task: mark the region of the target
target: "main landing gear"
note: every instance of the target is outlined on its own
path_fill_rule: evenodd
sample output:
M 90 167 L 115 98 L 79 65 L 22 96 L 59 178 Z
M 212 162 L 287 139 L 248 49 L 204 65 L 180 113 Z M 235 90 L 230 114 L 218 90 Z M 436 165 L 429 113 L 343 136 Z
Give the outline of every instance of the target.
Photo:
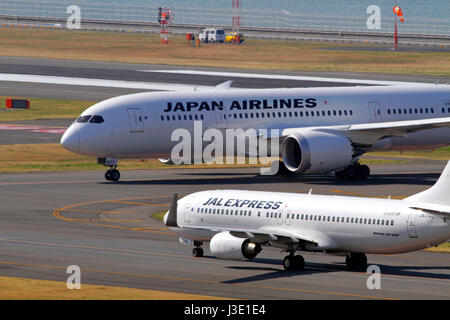
M 347 167 L 346 169 L 338 171 L 335 172 L 336 177 L 340 178 L 355 179 L 359 178 L 362 179 L 367 179 L 370 175 L 370 168 L 366 165 L 355 164 Z
M 295 255 L 295 251 L 290 251 L 290 254 L 283 259 L 283 265 L 285 269 L 285 270 L 289 271 L 298 270 L 303 270 L 305 262 L 303 257 L 300 255 Z
M 193 257 L 203 257 L 204 253 L 204 251 L 202 247 L 201 248 L 202 243 L 200 242 L 194 241 L 195 248 L 193 248 L 192 253 Z
M 346 269 L 349 270 L 361 271 L 366 269 L 367 265 L 367 258 L 365 254 L 363 253 L 354 253 L 352 252 L 347 254 L 346 259 Z

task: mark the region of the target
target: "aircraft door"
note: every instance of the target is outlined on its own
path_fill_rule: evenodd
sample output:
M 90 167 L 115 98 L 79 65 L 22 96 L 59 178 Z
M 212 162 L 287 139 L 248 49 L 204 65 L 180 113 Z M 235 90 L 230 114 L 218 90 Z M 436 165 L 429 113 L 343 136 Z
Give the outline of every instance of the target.
M 292 214 L 291 210 L 286 210 L 285 213 L 285 223 L 286 225 L 290 225 L 292 222 L 293 216 L 293 212 Z
M 135 133 L 144 132 L 144 121 L 141 110 L 138 108 L 129 108 L 128 110 L 127 108 L 129 122 L 130 130 L 131 133 Z
M 415 213 L 411 213 L 408 217 L 407 224 L 407 228 L 409 237 L 412 238 L 417 238 L 416 225 L 416 220 L 417 216 Z
M 186 223 L 190 223 L 191 214 L 193 213 L 194 209 L 192 203 L 193 203 L 191 199 L 190 199 L 186 202 L 185 206 L 184 215 L 184 222 Z
M 380 103 L 378 102 L 369 102 L 369 111 L 372 123 L 373 122 L 377 122 L 381 121 L 381 110 Z
M 219 110 L 219 108 L 216 108 L 215 112 L 216 116 L 216 128 L 220 130 L 221 129 L 227 129 L 227 116 L 225 110 Z
M 275 213 L 277 216 L 277 220 L 278 224 L 282 224 L 284 220 L 284 213 L 283 211 L 279 211 Z

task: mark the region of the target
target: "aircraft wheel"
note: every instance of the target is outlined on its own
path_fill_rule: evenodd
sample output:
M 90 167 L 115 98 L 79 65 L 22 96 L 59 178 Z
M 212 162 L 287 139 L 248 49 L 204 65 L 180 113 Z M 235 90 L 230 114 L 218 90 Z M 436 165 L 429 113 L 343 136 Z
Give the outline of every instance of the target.
M 367 179 L 370 175 L 370 168 L 366 165 L 361 165 L 357 167 L 358 175 L 361 179 Z
M 353 179 L 357 177 L 357 171 L 355 166 L 352 165 L 348 167 L 345 170 L 345 176 L 350 179 Z
M 204 253 L 204 252 L 203 248 L 199 247 L 195 247 L 194 249 L 193 247 L 192 253 L 194 257 L 203 257 Z
M 293 256 L 286 256 L 283 260 L 283 266 L 285 270 L 289 271 L 294 269 L 293 266 L 294 265 L 293 260 Z
M 347 270 L 352 270 L 359 271 L 364 270 L 367 266 L 367 258 L 365 254 L 363 253 L 348 253 L 346 257 L 346 264 Z
M 118 170 L 114 169 L 112 169 L 110 173 L 110 180 L 113 181 L 118 181 L 120 178 L 120 172 Z
M 296 270 L 302 270 L 304 269 L 304 265 L 305 263 L 304 258 L 300 255 L 296 255 L 294 258 L 295 271 Z
M 112 169 L 108 169 L 110 170 L 107 170 L 105 174 L 105 178 L 107 181 L 111 181 L 111 173 Z

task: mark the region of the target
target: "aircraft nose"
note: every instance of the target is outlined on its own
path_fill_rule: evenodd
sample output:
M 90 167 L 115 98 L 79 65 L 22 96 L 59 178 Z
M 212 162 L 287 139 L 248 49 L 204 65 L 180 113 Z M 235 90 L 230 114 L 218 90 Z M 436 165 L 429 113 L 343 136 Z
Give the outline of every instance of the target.
M 64 148 L 69 151 L 76 153 L 79 151 L 80 145 L 80 138 L 78 133 L 73 131 L 74 130 L 67 130 L 62 137 L 60 142 L 63 147 Z

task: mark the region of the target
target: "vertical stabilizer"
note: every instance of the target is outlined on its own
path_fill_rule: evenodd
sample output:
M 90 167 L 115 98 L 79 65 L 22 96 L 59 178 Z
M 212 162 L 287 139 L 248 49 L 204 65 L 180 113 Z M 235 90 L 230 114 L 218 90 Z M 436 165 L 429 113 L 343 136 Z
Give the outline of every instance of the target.
M 448 161 L 446 166 L 440 177 L 436 183 L 430 188 L 424 191 L 404 199 L 409 202 L 430 204 L 450 207 L 450 161 Z
M 166 226 L 173 227 L 178 227 L 177 220 L 177 210 L 178 202 L 177 204 L 178 195 L 176 192 L 173 196 L 173 197 L 170 209 L 167 216 L 167 220 L 165 222 Z

